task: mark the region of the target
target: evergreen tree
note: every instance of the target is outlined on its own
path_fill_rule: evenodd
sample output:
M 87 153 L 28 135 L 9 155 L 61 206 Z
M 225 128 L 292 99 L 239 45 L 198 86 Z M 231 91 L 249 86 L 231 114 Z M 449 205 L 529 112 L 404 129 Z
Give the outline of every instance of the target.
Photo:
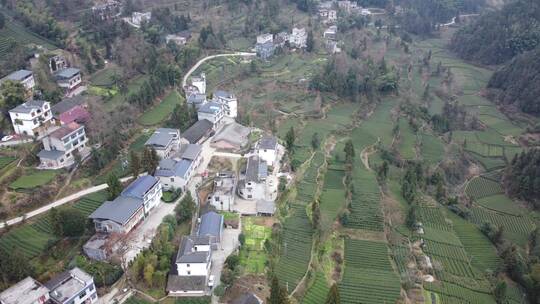
M 155 149 L 146 147 L 143 152 L 142 162 L 145 170 L 148 174 L 153 175 L 159 163 L 159 157 L 156 152 Z
M 136 151 L 132 150 L 130 153 L 130 163 L 129 161 L 130 166 L 130 170 L 132 175 L 133 175 L 134 179 L 136 179 L 140 173 L 141 169 L 141 161 Z
M 340 304 L 340 297 L 338 288 L 336 283 L 334 283 L 331 287 L 328 294 L 325 304 Z
M 349 139 L 345 144 L 344 150 L 345 156 L 345 160 L 347 164 L 352 164 L 355 156 L 354 144 L 353 146 L 352 140 Z
M 320 141 L 319 134 L 316 132 L 315 132 L 312 137 L 311 144 L 313 150 L 317 150 L 320 146 Z
M 312 52 L 314 49 L 315 43 L 312 30 L 311 29 L 308 33 L 306 43 L 306 51 L 308 52 Z
M 267 300 L 267 304 L 288 304 L 290 303 L 287 292 L 281 285 L 278 279 L 275 275 L 272 279 L 271 283 L 270 292 L 270 296 Z
M 315 230 L 318 230 L 319 228 L 321 215 L 320 210 L 320 206 L 318 201 L 316 199 L 312 204 L 312 225 Z
M 295 132 L 292 126 L 291 126 L 289 130 L 286 134 L 285 139 L 286 148 L 288 153 L 292 153 L 292 152 L 294 148 L 295 136 Z
M 114 200 L 122 191 L 122 185 L 119 179 L 114 172 L 109 175 L 107 180 L 108 190 L 108 199 L 110 200 Z

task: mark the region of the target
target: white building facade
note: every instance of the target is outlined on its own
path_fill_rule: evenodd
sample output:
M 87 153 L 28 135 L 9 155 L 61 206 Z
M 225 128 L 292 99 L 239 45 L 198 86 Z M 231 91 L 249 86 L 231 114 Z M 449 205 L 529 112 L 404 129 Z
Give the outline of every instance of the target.
M 28 101 L 20 105 L 9 111 L 9 113 L 14 130 L 16 134 L 38 137 L 50 124 L 53 117 L 50 106 L 50 103 L 46 101 L 36 100 Z

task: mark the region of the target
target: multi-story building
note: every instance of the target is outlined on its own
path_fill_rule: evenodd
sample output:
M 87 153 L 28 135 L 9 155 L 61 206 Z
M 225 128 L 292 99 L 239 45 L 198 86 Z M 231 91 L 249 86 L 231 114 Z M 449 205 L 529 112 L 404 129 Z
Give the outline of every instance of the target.
M 96 5 L 92 7 L 92 12 L 95 18 L 99 20 L 108 20 L 119 16 L 121 12 L 121 4 L 117 1 L 111 0 L 109 0 L 104 3 Z
M 273 55 L 275 50 L 275 46 L 273 42 L 273 35 L 269 33 L 268 33 L 257 36 L 257 42 L 255 46 L 255 48 L 257 55 L 261 58 L 265 60 L 269 58 Z
M 164 190 L 180 189 L 184 191 L 195 170 L 195 167 L 193 161 L 185 159 L 180 160 L 168 159 L 164 159 L 159 162 L 158 167 L 154 175 L 160 180 L 163 185 Z
M 257 156 L 250 156 L 248 160 L 245 173 L 243 179 L 239 181 L 237 189 L 238 194 L 244 199 L 249 200 L 258 200 L 266 198 L 266 180 L 268 172 L 266 162 L 261 159 Z
M 74 90 L 82 83 L 82 78 L 80 69 L 74 68 L 65 68 L 56 72 L 55 75 L 57 82 L 58 86 L 65 89 L 68 93 Z
M 49 293 L 49 289 L 43 285 L 39 282 L 30 277 L 26 277 L 26 278 L 12 286 L 0 293 L 0 304 L 44 304 L 49 302 L 50 298 Z
M 235 95 L 229 92 L 228 92 L 221 90 L 218 90 L 213 93 L 214 101 L 222 104 L 224 108 L 225 114 L 227 116 L 232 118 L 236 118 L 237 116 L 237 99 Z
M 298 28 L 294 27 L 292 30 L 292 33 L 289 38 L 289 42 L 291 46 L 292 47 L 301 48 L 305 48 L 307 45 L 307 33 L 305 29 L 306 28 Z
M 16 134 L 32 136 L 37 137 L 43 134 L 50 124 L 53 117 L 49 102 L 41 100 L 31 100 L 20 105 L 9 111 L 9 114 L 12 122 L 13 128 Z
M 68 167 L 74 164 L 78 154 L 82 160 L 90 153 L 90 150 L 87 146 L 88 139 L 83 126 L 73 122 L 62 126 L 47 136 L 43 138 L 42 142 L 44 147 L 38 154 L 40 161 L 39 169 L 56 169 Z
M 152 15 L 151 12 L 142 12 L 144 13 L 138 12 L 133 12 L 131 17 L 131 21 L 134 26 L 139 27 L 141 26 L 143 22 L 147 22 L 151 20 Z
M 236 186 L 236 174 L 233 172 L 220 172 L 214 180 L 214 184 L 213 193 L 209 196 L 209 200 L 210 204 L 220 211 L 232 211 L 232 207 L 234 203 L 235 192 Z
M 203 120 L 205 119 L 209 121 L 213 124 L 215 130 L 222 120 L 224 116 L 224 108 L 222 104 L 215 102 L 212 101 L 207 103 L 203 105 L 199 108 L 197 113 L 198 115 L 198 120 Z
M 97 302 L 98 297 L 94 282 L 93 277 L 76 266 L 75 268 L 55 276 L 44 285 L 50 290 L 50 298 L 52 303 L 59 304 L 82 304 L 80 303 L 88 304 Z
M 259 141 L 257 147 L 257 153 L 260 159 L 266 162 L 269 166 L 273 166 L 277 162 L 278 150 L 277 137 L 265 135 Z
M 27 97 L 31 97 L 33 92 L 33 88 L 35 87 L 35 80 L 32 71 L 26 70 L 22 69 L 24 70 L 19 70 L 12 73 L 0 80 L 0 82 L 7 81 L 11 81 L 15 82 L 20 83 L 22 84 L 26 92 Z
M 332 24 L 323 34 L 323 38 L 331 40 L 336 40 L 337 38 L 337 26 L 333 25 Z
M 176 129 L 166 128 L 159 128 L 154 132 L 150 138 L 146 141 L 145 146 L 155 149 L 157 155 L 161 158 L 166 158 L 170 157 L 173 153 L 179 149 L 180 139 L 180 130 Z

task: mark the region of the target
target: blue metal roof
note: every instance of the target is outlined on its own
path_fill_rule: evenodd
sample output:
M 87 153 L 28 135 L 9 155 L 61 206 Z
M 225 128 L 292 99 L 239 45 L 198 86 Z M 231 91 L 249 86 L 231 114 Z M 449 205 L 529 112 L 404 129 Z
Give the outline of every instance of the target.
M 155 176 L 146 175 L 138 178 L 122 191 L 121 195 L 131 197 L 143 199 L 145 193 L 149 191 L 159 180 Z

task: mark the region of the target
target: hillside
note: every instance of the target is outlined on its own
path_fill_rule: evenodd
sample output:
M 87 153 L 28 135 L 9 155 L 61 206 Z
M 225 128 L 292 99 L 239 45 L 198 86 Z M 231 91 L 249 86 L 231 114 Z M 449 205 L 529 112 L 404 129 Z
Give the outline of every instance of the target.
M 506 5 L 500 10 L 487 12 L 481 16 L 478 20 L 471 24 L 464 26 L 455 34 L 450 43 L 450 48 L 460 57 L 467 60 L 471 60 L 483 64 L 501 64 L 524 52 L 534 49 L 540 42 L 540 1 L 519 0 Z
M 540 113 L 540 101 L 537 96 L 540 96 L 540 46 L 532 51 L 527 52 L 518 56 L 506 65 L 493 74 L 488 84 L 488 88 L 494 89 L 494 96 L 496 100 L 504 104 L 511 104 L 517 106 L 521 111 L 538 116 Z

